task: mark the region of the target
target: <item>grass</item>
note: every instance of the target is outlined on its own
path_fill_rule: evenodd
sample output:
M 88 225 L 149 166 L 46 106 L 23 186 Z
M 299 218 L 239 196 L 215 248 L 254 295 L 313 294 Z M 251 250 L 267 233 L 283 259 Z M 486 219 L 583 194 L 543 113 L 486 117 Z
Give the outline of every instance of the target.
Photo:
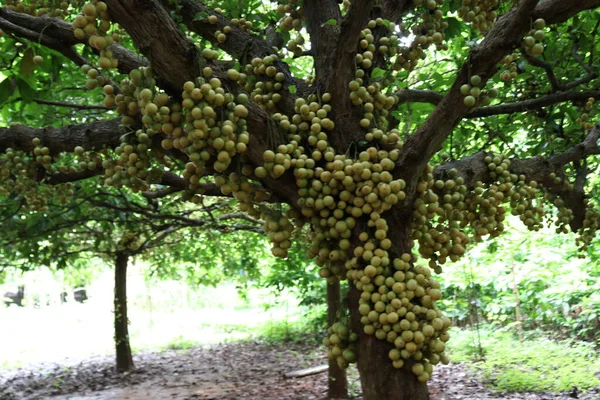
M 191 340 L 184 339 L 183 336 L 177 336 L 179 337 L 175 338 L 168 343 L 166 344 L 165 349 L 174 350 L 186 350 L 200 346 L 201 344 L 198 342 Z
M 561 341 L 550 340 L 538 332 L 530 332 L 527 339 L 521 344 L 512 333 L 499 330 L 494 330 L 490 327 L 483 327 L 479 334 L 483 351 L 483 360 L 478 351 L 477 340 L 478 336 L 477 331 L 453 329 L 449 343 L 448 352 L 453 362 L 468 362 L 470 367 L 478 372 L 495 388 L 501 391 L 564 392 L 575 386 L 582 390 L 588 390 L 595 387 L 600 387 L 600 355 L 591 343 L 567 340 Z

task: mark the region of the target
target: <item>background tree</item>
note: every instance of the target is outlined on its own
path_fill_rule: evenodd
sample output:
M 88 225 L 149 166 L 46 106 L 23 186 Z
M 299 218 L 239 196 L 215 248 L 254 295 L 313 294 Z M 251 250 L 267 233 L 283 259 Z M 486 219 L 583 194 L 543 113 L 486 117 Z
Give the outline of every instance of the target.
M 27 124 L 35 107 L 53 100 L 43 98 L 64 74 L 52 63 L 74 62 L 87 76 L 88 98 L 100 95 L 98 87 L 103 86 L 106 119 L 94 121 L 74 118 L 69 126 L 57 120 L 44 129 L 15 124 L 0 131 L 4 194 L 26 197 L 32 207 L 43 207 L 43 192 L 48 185 L 100 175 L 102 184 L 140 191 L 182 191 L 195 202 L 210 194 L 235 197 L 241 211 L 263 219 L 276 256 L 286 257 L 295 227 L 310 226 L 311 255 L 322 268 L 320 274 L 330 282 L 349 279 L 350 330 L 342 318 L 326 341 L 340 368 L 358 359 L 364 398 L 425 399 L 433 364 L 447 361 L 444 352 L 450 321 L 435 307 L 442 294 L 431 272 L 463 255 L 468 244 L 501 234 L 506 213 L 517 214 L 529 229 L 538 230 L 548 218 L 556 221 L 558 231 L 578 231 L 581 252 L 586 251 L 599 223 L 593 200 L 596 188 L 586 180 L 597 164 L 599 125 L 592 124 L 598 92 L 596 46 L 600 0 L 442 1 L 290 1 L 276 5 L 224 2 L 217 7 L 195 1 L 111 0 L 104 2 L 47 4 L 14 2 L 0 9 L 0 27 L 8 38 L 3 40 L 7 78 L 2 83 L 5 119 Z M 90 112 L 86 101 L 69 104 L 67 89 L 56 106 Z M 415 264 L 418 258 L 427 260 L 428 266 Z
M 19 204 L 18 200 L 8 201 L 3 216 L 3 229 L 0 239 L 3 260 L 24 271 L 41 266 L 64 269 L 98 256 L 105 261 L 114 265 L 115 274 L 114 299 L 114 336 L 116 352 L 116 367 L 119 372 L 131 371 L 134 367 L 128 331 L 127 300 L 127 266 L 135 256 L 150 261 L 155 269 L 165 269 L 172 261 L 167 255 L 172 252 L 178 255 L 177 259 L 183 262 L 206 252 L 201 250 L 181 231 L 188 228 L 192 237 L 197 236 L 198 230 L 211 231 L 215 234 L 225 231 L 241 232 L 245 231 L 262 232 L 259 222 L 244 215 L 228 213 L 228 202 L 215 203 L 205 207 L 181 207 L 186 203 L 169 203 L 115 190 L 90 191 L 89 184 L 66 193 L 70 198 L 65 202 L 52 198 L 45 199 L 47 212 L 28 212 L 19 207 L 11 209 L 9 205 Z

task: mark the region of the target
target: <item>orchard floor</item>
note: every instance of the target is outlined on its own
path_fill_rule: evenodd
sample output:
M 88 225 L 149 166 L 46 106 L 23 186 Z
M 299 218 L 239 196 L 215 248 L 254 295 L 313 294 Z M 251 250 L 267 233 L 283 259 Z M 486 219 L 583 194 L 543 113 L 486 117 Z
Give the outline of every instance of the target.
M 235 400 L 240 399 L 255 400 L 305 400 L 326 398 L 327 377 L 325 373 L 297 379 L 283 379 L 283 373 L 326 363 L 324 358 L 309 343 L 278 344 L 272 345 L 256 342 L 219 345 L 178 351 L 173 350 L 157 353 L 140 353 L 134 357 L 137 369 L 131 374 L 118 374 L 113 371 L 113 358 L 99 357 L 56 364 L 47 364 L 0 372 L 0 400 L 6 400 L 166 400 Z M 567 394 L 535 393 L 493 393 L 467 372 L 462 364 L 438 367 L 430 384 L 431 400 L 490 400 L 494 399 L 551 400 L 573 399 Z M 355 374 L 351 373 L 350 386 L 354 399 L 360 399 L 359 387 Z M 589 400 L 600 400 L 600 389 L 593 393 L 579 394 L 578 399 Z

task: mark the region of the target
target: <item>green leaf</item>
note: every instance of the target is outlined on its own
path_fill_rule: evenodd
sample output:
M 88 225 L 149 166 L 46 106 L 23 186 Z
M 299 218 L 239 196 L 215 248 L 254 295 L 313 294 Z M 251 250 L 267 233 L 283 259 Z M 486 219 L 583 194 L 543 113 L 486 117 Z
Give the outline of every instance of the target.
M 338 23 L 336 19 L 331 19 L 325 22 L 327 23 L 324 24 L 331 25 L 337 25 L 337 23 Z
M 288 43 L 290 41 L 291 37 L 290 32 L 286 31 L 281 31 L 280 33 L 282 38 L 284 42 L 284 43 Z
M 52 54 L 51 57 L 51 67 L 52 79 L 55 81 L 59 79 L 60 73 L 60 72 L 63 68 L 63 63 L 59 56 Z
M 295 85 L 290 85 L 289 84 L 288 89 L 291 94 L 295 94 L 297 89 Z
M 448 26 L 445 31 L 445 38 L 448 39 L 454 38 L 460 34 L 462 26 L 461 22 L 456 18 L 452 17 L 450 17 L 445 19 L 445 20 L 448 24 Z
M 23 102 L 26 103 L 33 101 L 36 95 L 36 91 L 32 88 L 28 82 L 24 80 L 19 78 L 17 81 L 17 86 L 19 90 L 19 92 Z
M 208 18 L 208 14 L 205 12 L 199 12 L 193 17 L 193 21 L 202 21 L 207 19 Z
M 13 78 L 9 76 L 0 83 L 0 105 L 4 104 L 12 95 L 14 93 L 15 87 L 13 83 Z
M 386 71 L 378 67 L 375 67 L 371 73 L 371 78 L 375 79 L 378 78 L 382 77 L 385 75 Z
M 20 74 L 26 77 L 30 76 L 34 69 L 35 65 L 33 61 L 34 54 L 31 48 L 28 48 L 25 52 L 21 60 L 20 67 Z

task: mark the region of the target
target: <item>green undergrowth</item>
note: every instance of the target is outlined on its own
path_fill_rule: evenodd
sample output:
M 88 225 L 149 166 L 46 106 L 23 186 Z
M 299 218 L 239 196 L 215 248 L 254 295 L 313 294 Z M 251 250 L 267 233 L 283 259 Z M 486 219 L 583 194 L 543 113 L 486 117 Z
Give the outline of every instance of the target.
M 197 347 L 201 345 L 199 342 L 193 340 L 187 339 L 180 335 L 172 340 L 164 346 L 165 349 L 174 350 L 186 350 Z
M 253 324 L 231 323 L 219 323 L 205 326 L 206 335 L 181 335 L 172 339 L 160 348 L 167 350 L 184 350 L 209 344 L 245 342 L 243 341 L 258 341 L 272 343 L 314 340 L 316 348 L 322 340 L 319 334 L 324 331 L 319 313 L 310 313 L 304 314 L 298 313 L 293 315 L 288 315 L 278 318 L 273 318 Z
M 557 341 L 546 338 L 540 332 L 527 332 L 522 344 L 513 333 L 493 329 L 489 327 L 484 327 L 478 331 L 453 328 L 448 348 L 450 357 L 453 362 L 466 362 L 472 370 L 477 371 L 492 387 L 501 391 L 514 392 L 522 391 L 541 392 L 562 392 L 570 390 L 574 386 L 584 391 L 596 387 L 600 387 L 600 354 L 594 344 L 570 340 Z

